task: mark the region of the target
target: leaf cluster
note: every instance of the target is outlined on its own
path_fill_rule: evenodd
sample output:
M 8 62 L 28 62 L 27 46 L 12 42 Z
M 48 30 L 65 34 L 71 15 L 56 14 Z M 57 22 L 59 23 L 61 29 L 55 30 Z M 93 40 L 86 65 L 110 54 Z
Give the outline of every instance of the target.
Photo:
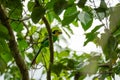
M 39 49 L 42 44 L 41 43 L 48 34 L 47 29 L 46 31 L 44 20 L 43 22 L 43 17 L 45 17 L 49 23 L 51 27 L 50 26 L 51 30 L 55 30 L 56 29 L 60 30 L 70 39 L 74 32 L 72 28 L 73 27 L 78 27 L 80 26 L 84 30 L 86 39 L 83 46 L 87 46 L 88 42 L 93 42 L 96 46 L 100 47 L 102 51 L 101 53 L 96 52 L 86 53 L 83 52 L 81 55 L 77 55 L 77 52 L 72 50 L 67 47 L 69 46 L 63 47 L 60 44 L 60 42 L 66 43 L 66 37 L 63 35 L 58 38 L 57 42 L 54 43 L 54 48 L 56 49 L 54 53 L 54 62 L 51 67 L 51 72 L 52 80 L 61 80 L 64 78 L 68 80 L 73 79 L 78 80 L 82 80 L 89 75 L 90 76 L 95 75 L 92 80 L 102 80 L 106 79 L 108 80 L 112 80 L 115 76 L 120 74 L 120 60 L 119 62 L 120 49 L 119 45 L 120 41 L 120 20 L 119 16 L 120 12 L 120 3 L 113 7 L 107 4 L 108 3 L 104 0 L 100 0 L 100 5 L 97 7 L 95 3 L 97 1 L 93 0 L 31 0 L 27 1 L 17 0 L 0 0 L 0 5 L 3 9 L 7 16 L 7 19 L 14 33 L 14 34 L 20 54 L 26 63 L 29 71 L 31 68 L 31 62 L 35 54 Z M 20 72 L 18 68 L 15 63 L 14 58 L 15 56 L 11 54 L 12 50 L 11 52 L 9 45 L 10 35 L 8 30 L 2 21 L 2 17 L 0 15 L 0 72 L 2 76 L 4 73 L 4 78 L 8 80 L 20 80 L 21 78 Z M 49 47 L 44 47 L 41 52 L 38 56 L 36 60 L 36 64 L 38 65 L 42 65 L 43 69 L 43 73 L 41 74 L 46 74 L 49 68 L 50 62 L 50 52 L 48 48 Z M 97 19 L 100 23 L 94 23 Z M 99 74 L 97 75 L 94 74 Z

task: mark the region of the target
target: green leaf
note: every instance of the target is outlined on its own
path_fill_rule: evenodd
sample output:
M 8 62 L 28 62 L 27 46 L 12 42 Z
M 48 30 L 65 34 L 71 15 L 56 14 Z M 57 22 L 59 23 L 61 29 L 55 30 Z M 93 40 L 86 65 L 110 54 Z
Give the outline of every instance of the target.
M 102 25 L 98 25 L 90 32 L 95 32 L 103 26 L 105 24 L 100 24 Z
M 31 12 L 33 10 L 35 3 L 31 1 L 29 1 L 27 5 L 28 10 Z
M 42 58 L 42 53 L 39 53 L 39 54 L 36 59 L 36 64 L 40 64 L 38 63 L 42 62 L 44 63 L 44 60 Z
M 54 3 L 55 5 L 55 0 L 52 0 L 46 4 L 46 9 L 49 10 L 53 9 Z
M 120 62 L 118 62 L 115 68 L 114 69 L 114 70 L 116 74 L 120 74 Z
M 111 35 L 108 40 L 108 45 L 106 47 L 108 48 L 109 58 L 114 59 L 115 59 L 116 61 L 117 57 L 116 49 L 118 45 L 117 39 L 112 35 Z
M 0 52 L 3 53 L 9 53 L 10 51 L 8 46 L 5 40 L 1 38 L 0 39 Z
M 65 66 L 67 66 L 63 68 L 66 70 L 76 70 L 74 69 L 78 68 L 79 61 L 71 58 L 63 58 L 59 61 Z M 79 64 L 79 66 L 80 66 L 80 65 Z
M 60 58 L 67 57 L 69 56 L 70 50 L 65 50 L 59 53 L 61 54 L 58 55 Z
M 78 62 L 73 59 L 68 59 L 67 61 L 67 65 L 68 69 L 70 69 L 74 70 L 76 67 L 76 63 Z
M 9 62 L 13 59 L 13 57 L 10 52 L 9 53 L 5 53 L 1 54 L 1 56 L 7 64 Z
M 9 49 L 8 45 L 4 39 L 0 38 L 0 54 L 2 58 L 3 58 L 6 63 L 10 61 L 12 58 L 12 56 Z
M 98 16 L 96 16 L 97 19 L 102 20 L 106 17 L 106 14 L 103 12 L 97 13 Z
M 52 72 L 55 73 L 59 78 L 60 73 L 61 73 L 63 68 L 63 64 L 61 63 L 57 63 L 53 65 L 52 66 Z
M 34 34 L 35 33 L 37 29 L 36 26 L 32 26 L 29 32 L 29 34 L 30 36 Z
M 99 80 L 105 80 L 108 75 L 109 74 L 102 73 L 104 74 L 100 74 Z
M 0 0 L 0 4 L 5 5 L 6 5 L 6 0 Z
M 68 0 L 68 6 L 74 5 L 75 0 Z
M 109 55 L 108 54 L 108 47 L 107 49 L 108 44 L 108 40 L 111 34 L 110 33 L 107 29 L 105 32 L 106 33 L 101 34 L 100 44 L 102 48 L 103 52 L 103 54 Z
M 117 30 L 120 25 L 120 15 L 119 17 L 120 11 L 120 5 L 118 5 L 112 8 L 112 12 L 111 12 L 109 20 L 110 22 L 109 27 L 110 25 L 110 31 L 112 32 L 116 31 L 116 28 Z
M 91 59 L 88 63 L 88 64 L 83 67 L 82 72 L 85 74 L 93 75 L 93 74 L 97 73 L 98 67 L 98 63 L 96 59 Z M 88 69 L 89 69 L 89 70 L 88 71 Z
M 103 26 L 103 24 L 97 26 L 90 32 L 85 34 L 86 36 L 86 41 L 84 42 L 84 46 L 87 45 L 88 42 L 93 41 L 96 39 L 99 32 L 95 32 L 102 27 L 100 26 Z
M 39 64 L 40 62 L 46 66 L 48 69 L 49 65 L 49 57 L 50 57 L 49 53 L 50 53 L 48 48 L 46 47 L 42 48 L 42 49 L 37 58 L 36 59 L 36 64 Z M 37 52 L 36 51 L 36 53 L 37 53 Z M 44 56 L 44 57 L 43 58 L 43 56 Z
M 79 0 L 79 2 L 77 4 L 79 8 L 83 8 L 85 4 L 87 1 L 88 0 Z
M 21 32 L 23 29 L 23 24 L 22 23 L 17 21 L 14 21 L 10 23 L 10 24 L 15 31 L 17 32 Z
M 17 35 L 18 39 L 17 37 L 18 44 L 18 48 L 19 46 L 20 51 L 24 51 L 28 46 L 28 45 L 26 41 L 22 35 L 23 34 L 19 33 Z
M 118 43 L 120 43 L 120 29 L 117 29 L 114 33 L 114 34 L 117 39 Z
M 107 9 L 107 5 L 105 1 L 106 0 L 101 0 L 100 7 L 103 9 Z
M 7 29 L 4 25 L 0 24 L 0 32 L 7 34 L 8 34 L 8 30 Z
M 9 15 L 11 19 L 16 19 L 16 20 L 21 18 L 22 16 L 22 6 L 21 8 L 17 8 L 17 5 L 15 9 L 9 11 Z M 17 14 L 17 15 L 16 16 L 16 14 Z
M 9 34 L 7 29 L 4 25 L 0 24 L 0 38 L 9 39 Z
M 92 11 L 94 10 L 90 7 L 92 6 L 85 6 L 81 9 L 84 11 L 89 13 L 90 14 L 94 13 Z
M 78 21 L 76 20 L 75 20 L 71 23 L 76 27 L 80 26 L 78 25 Z
M 81 12 L 78 16 L 79 19 L 83 28 L 85 31 L 91 27 L 93 20 L 92 16 L 88 14 L 89 13 L 82 11 L 84 12 Z
M 99 13 L 104 13 L 105 15 L 105 13 L 108 9 L 107 5 L 105 1 L 106 0 L 101 0 L 100 5 L 98 8 L 95 8 L 96 12 Z
M 10 8 L 11 9 L 15 9 L 16 7 L 20 8 L 18 7 L 22 7 L 22 5 L 20 1 L 21 0 L 6 0 L 6 7 Z M 13 4 L 14 4 L 14 5 L 13 6 Z
M 65 25 L 67 25 L 74 21 L 75 17 L 76 19 L 79 13 L 77 10 L 76 6 L 74 4 L 74 6 L 67 8 L 64 14 L 64 20 L 63 18 L 62 23 L 63 27 Z
M 61 21 L 60 17 L 56 14 L 55 13 L 54 11 L 51 11 L 46 14 L 48 15 L 46 15 L 50 23 L 52 23 L 54 19 L 57 19 L 60 23 Z
M 31 17 L 32 21 L 35 23 L 39 22 L 40 19 L 44 16 L 45 12 L 45 10 L 43 6 L 37 6 L 39 7 L 34 7 L 32 12 Z
M 23 8 L 22 10 L 22 5 L 20 1 L 21 0 L 7 0 L 6 3 L 6 8 L 7 6 L 10 10 L 9 13 L 9 17 L 13 19 L 20 19 L 22 16 L 22 12 Z
M 84 34 L 86 35 L 86 41 L 84 42 L 84 46 L 87 45 L 88 42 L 93 41 L 94 41 L 98 34 L 98 32 L 93 33 L 95 32 L 92 32 Z
M 19 48 L 21 51 L 25 50 L 28 46 L 27 42 L 26 41 L 22 39 L 23 40 L 19 39 L 18 40 L 18 44 Z
M 56 2 L 54 4 L 53 8 L 54 12 L 58 15 L 62 13 L 61 12 L 67 7 L 67 1 L 65 0 L 56 0 Z
M 101 37 L 100 43 L 103 51 L 104 56 L 105 54 L 106 60 L 111 59 L 116 59 L 117 57 L 117 55 L 115 51 L 117 46 L 117 41 L 115 37 L 107 30 L 106 29 L 105 33 L 102 34 Z
M 48 12 L 47 15 L 48 20 L 51 24 L 54 19 L 54 15 L 53 17 L 54 13 L 52 12 Z
M 0 73 L 3 73 L 7 67 L 7 65 L 3 58 L 0 56 Z
M 33 53 L 29 52 L 31 53 L 26 53 L 27 56 L 30 61 L 34 60 L 33 59 Z

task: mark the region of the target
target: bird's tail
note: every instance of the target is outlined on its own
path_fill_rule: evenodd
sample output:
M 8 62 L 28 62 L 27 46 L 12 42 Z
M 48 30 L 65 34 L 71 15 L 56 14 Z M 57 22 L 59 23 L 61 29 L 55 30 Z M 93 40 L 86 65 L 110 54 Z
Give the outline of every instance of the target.
M 36 54 L 32 61 L 31 66 L 35 64 L 36 63 L 36 59 L 39 54 L 41 51 L 42 49 L 42 45 L 39 50 Z

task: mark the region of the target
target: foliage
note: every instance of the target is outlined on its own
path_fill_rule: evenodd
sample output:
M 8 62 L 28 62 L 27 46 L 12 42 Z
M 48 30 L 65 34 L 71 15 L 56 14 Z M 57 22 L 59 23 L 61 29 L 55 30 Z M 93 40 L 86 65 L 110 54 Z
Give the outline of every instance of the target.
M 120 24 L 120 20 L 119 16 L 120 12 L 120 3 L 118 3 L 114 6 L 109 5 L 109 0 L 99 0 L 101 5 L 97 6 L 96 2 L 98 1 L 94 0 L 28 0 L 30 1 L 24 0 L 0 0 L 0 5 L 3 9 L 8 19 L 10 25 L 14 33 L 15 38 L 17 43 L 17 47 L 20 53 L 19 53 L 26 63 L 28 70 L 29 71 L 34 70 L 38 70 L 39 66 L 43 69 L 39 68 L 42 74 L 36 74 L 42 79 L 42 75 L 46 74 L 50 67 L 51 71 L 51 74 L 52 80 L 60 80 L 64 79 L 69 80 L 74 78 L 74 80 L 82 80 L 86 78 L 88 76 L 93 76 L 93 80 L 103 80 L 105 79 L 110 80 L 115 79 L 115 75 L 120 75 L 120 62 L 119 57 L 120 49 L 119 45 L 120 41 Z M 76 27 L 80 26 L 85 32 L 86 39 L 83 46 L 87 46 L 88 42 L 93 42 L 94 44 L 102 49 L 102 53 L 94 52 L 89 52 L 91 53 L 84 52 L 81 54 L 79 56 L 77 51 L 71 50 L 66 44 L 66 47 L 61 47 L 63 46 L 58 43 L 62 42 L 66 43 L 66 36 L 62 35 L 58 38 L 57 42 L 54 43 L 54 48 L 57 50 L 54 50 L 54 61 L 52 65 L 49 58 L 51 57 L 49 47 L 47 47 L 43 48 L 41 52 L 38 56 L 36 60 L 36 66 L 31 67 L 31 62 L 34 56 L 40 48 L 41 44 L 40 44 L 48 34 L 45 21 L 44 22 L 43 17 L 45 17 L 51 27 L 52 31 L 56 29 L 58 29 L 62 31 L 67 37 L 71 38 L 72 35 L 74 35 L 73 30 L 71 27 Z M 18 68 L 14 59 L 16 56 L 11 54 L 12 52 L 9 46 L 9 41 L 11 38 L 9 32 L 9 30 L 2 21 L 2 18 L 0 14 L 0 76 L 4 75 L 4 79 L 7 80 L 21 80 L 21 74 L 19 69 Z M 94 23 L 97 19 L 100 23 Z M 31 78 L 31 79 L 35 79 L 33 74 Z M 95 24 L 95 26 L 92 25 Z

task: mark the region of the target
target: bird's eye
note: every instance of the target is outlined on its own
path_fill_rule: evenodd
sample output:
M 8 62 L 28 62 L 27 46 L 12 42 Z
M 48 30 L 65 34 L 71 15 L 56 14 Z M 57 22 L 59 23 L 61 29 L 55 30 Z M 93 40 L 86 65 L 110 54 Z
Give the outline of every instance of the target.
M 54 34 L 58 31 L 56 30 L 52 32 Z
M 55 30 L 54 32 L 51 33 L 55 34 Z

